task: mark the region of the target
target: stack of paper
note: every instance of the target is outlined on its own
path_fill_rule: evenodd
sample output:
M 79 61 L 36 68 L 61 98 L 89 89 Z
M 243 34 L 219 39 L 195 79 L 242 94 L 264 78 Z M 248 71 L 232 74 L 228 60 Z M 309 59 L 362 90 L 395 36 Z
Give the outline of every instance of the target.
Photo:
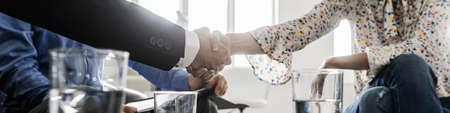
M 153 98 L 142 100 L 141 101 L 131 102 L 125 105 L 128 106 L 137 108 L 137 111 L 140 112 L 145 112 L 149 111 L 154 110 L 154 99 Z

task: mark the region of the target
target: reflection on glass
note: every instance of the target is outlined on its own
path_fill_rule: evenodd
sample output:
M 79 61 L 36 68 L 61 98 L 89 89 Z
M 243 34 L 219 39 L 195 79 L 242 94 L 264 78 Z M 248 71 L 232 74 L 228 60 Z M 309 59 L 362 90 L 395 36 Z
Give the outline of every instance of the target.
M 154 97 L 155 95 L 155 101 L 156 113 L 196 113 L 197 96 L 197 92 L 183 91 L 184 92 L 172 91 L 156 91 Z
M 84 49 L 70 48 L 68 49 L 58 49 L 50 51 L 51 57 L 51 79 L 50 102 L 50 113 L 121 113 L 122 109 L 122 105 L 124 102 L 124 96 L 123 88 L 125 88 L 126 72 L 128 61 L 128 52 L 123 52 L 111 50 L 89 49 Z
M 295 113 L 342 113 L 342 107 L 343 75 L 342 71 L 338 70 L 325 70 L 307 69 L 303 69 L 299 71 L 295 71 L 291 73 L 293 78 L 292 82 L 293 96 L 294 109 Z M 318 81 L 318 79 L 324 80 L 321 88 L 315 88 L 318 90 L 312 90 L 314 89 L 312 84 L 316 82 L 313 81 Z M 317 91 L 322 92 L 320 95 Z
M 189 0 L 189 18 L 188 16 L 189 22 L 189 29 L 194 30 L 192 29 L 197 29 L 204 26 L 209 27 L 210 31 L 217 30 L 218 30 L 222 32 L 222 33 L 226 33 L 227 31 L 227 0 Z

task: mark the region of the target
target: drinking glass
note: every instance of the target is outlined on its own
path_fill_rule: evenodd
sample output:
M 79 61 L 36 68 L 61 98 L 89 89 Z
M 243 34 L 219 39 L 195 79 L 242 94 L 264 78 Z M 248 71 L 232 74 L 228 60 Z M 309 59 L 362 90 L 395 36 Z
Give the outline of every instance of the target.
M 295 71 L 291 72 L 293 79 L 292 84 L 294 109 L 295 113 L 342 113 L 342 100 L 343 94 L 342 96 L 343 86 L 343 73 L 341 70 L 311 69 L 303 69 L 299 71 Z M 322 86 L 322 90 L 319 88 L 313 88 L 313 83 L 322 84 L 317 86 Z M 322 91 L 321 96 L 318 92 L 319 92 Z
M 155 108 L 156 113 L 196 113 L 198 92 L 196 91 L 158 91 L 154 93 L 155 101 Z
M 125 97 L 123 90 L 126 86 L 126 79 L 129 53 L 115 50 L 97 49 L 64 48 L 63 48 L 55 49 L 50 52 L 51 58 L 51 79 L 50 102 L 50 113 L 121 113 Z

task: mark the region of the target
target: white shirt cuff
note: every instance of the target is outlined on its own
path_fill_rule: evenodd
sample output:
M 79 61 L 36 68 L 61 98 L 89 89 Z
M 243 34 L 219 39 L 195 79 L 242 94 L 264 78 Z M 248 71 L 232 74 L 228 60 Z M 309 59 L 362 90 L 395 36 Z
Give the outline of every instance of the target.
M 200 48 L 199 38 L 198 37 L 196 33 L 191 31 L 186 30 L 185 33 L 185 50 L 184 57 L 180 58 L 179 62 L 176 64 L 181 67 L 186 67 L 190 65 L 192 63 L 196 56 Z

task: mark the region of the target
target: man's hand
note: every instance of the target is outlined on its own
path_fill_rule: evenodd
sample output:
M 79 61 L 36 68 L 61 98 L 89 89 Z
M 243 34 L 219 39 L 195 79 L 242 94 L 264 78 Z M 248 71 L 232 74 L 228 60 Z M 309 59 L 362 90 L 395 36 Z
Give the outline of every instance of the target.
M 189 79 L 189 86 L 190 90 L 196 90 L 204 87 L 209 88 L 214 88 L 215 85 L 215 87 L 214 91 L 217 96 L 222 96 L 226 93 L 228 86 L 227 87 L 227 82 L 223 75 L 217 74 L 217 75 L 213 77 L 210 81 L 206 83 L 202 80 L 198 78 L 192 77 L 192 75 Z
M 206 88 L 214 88 L 215 85 L 215 87 L 214 91 L 217 96 L 222 96 L 226 93 L 228 86 L 227 87 L 227 82 L 224 76 L 223 76 L 219 74 L 217 75 L 210 81 L 208 83 L 206 86 Z
M 129 106 L 124 106 L 123 113 L 137 113 L 137 108 L 136 108 Z
M 203 71 L 198 71 L 200 70 L 204 68 L 205 68 L 209 71 L 213 73 L 208 76 L 206 76 L 202 79 L 208 80 L 207 81 L 212 77 L 208 77 L 214 75 L 218 72 L 222 70 L 225 65 L 227 65 L 231 64 L 231 47 L 230 40 L 218 31 L 211 33 L 210 32 L 208 28 L 201 28 L 194 31 L 198 35 L 200 42 L 200 49 L 197 55 L 192 64 L 187 67 L 188 72 L 192 74 L 196 77 L 197 77 L 204 74 Z

